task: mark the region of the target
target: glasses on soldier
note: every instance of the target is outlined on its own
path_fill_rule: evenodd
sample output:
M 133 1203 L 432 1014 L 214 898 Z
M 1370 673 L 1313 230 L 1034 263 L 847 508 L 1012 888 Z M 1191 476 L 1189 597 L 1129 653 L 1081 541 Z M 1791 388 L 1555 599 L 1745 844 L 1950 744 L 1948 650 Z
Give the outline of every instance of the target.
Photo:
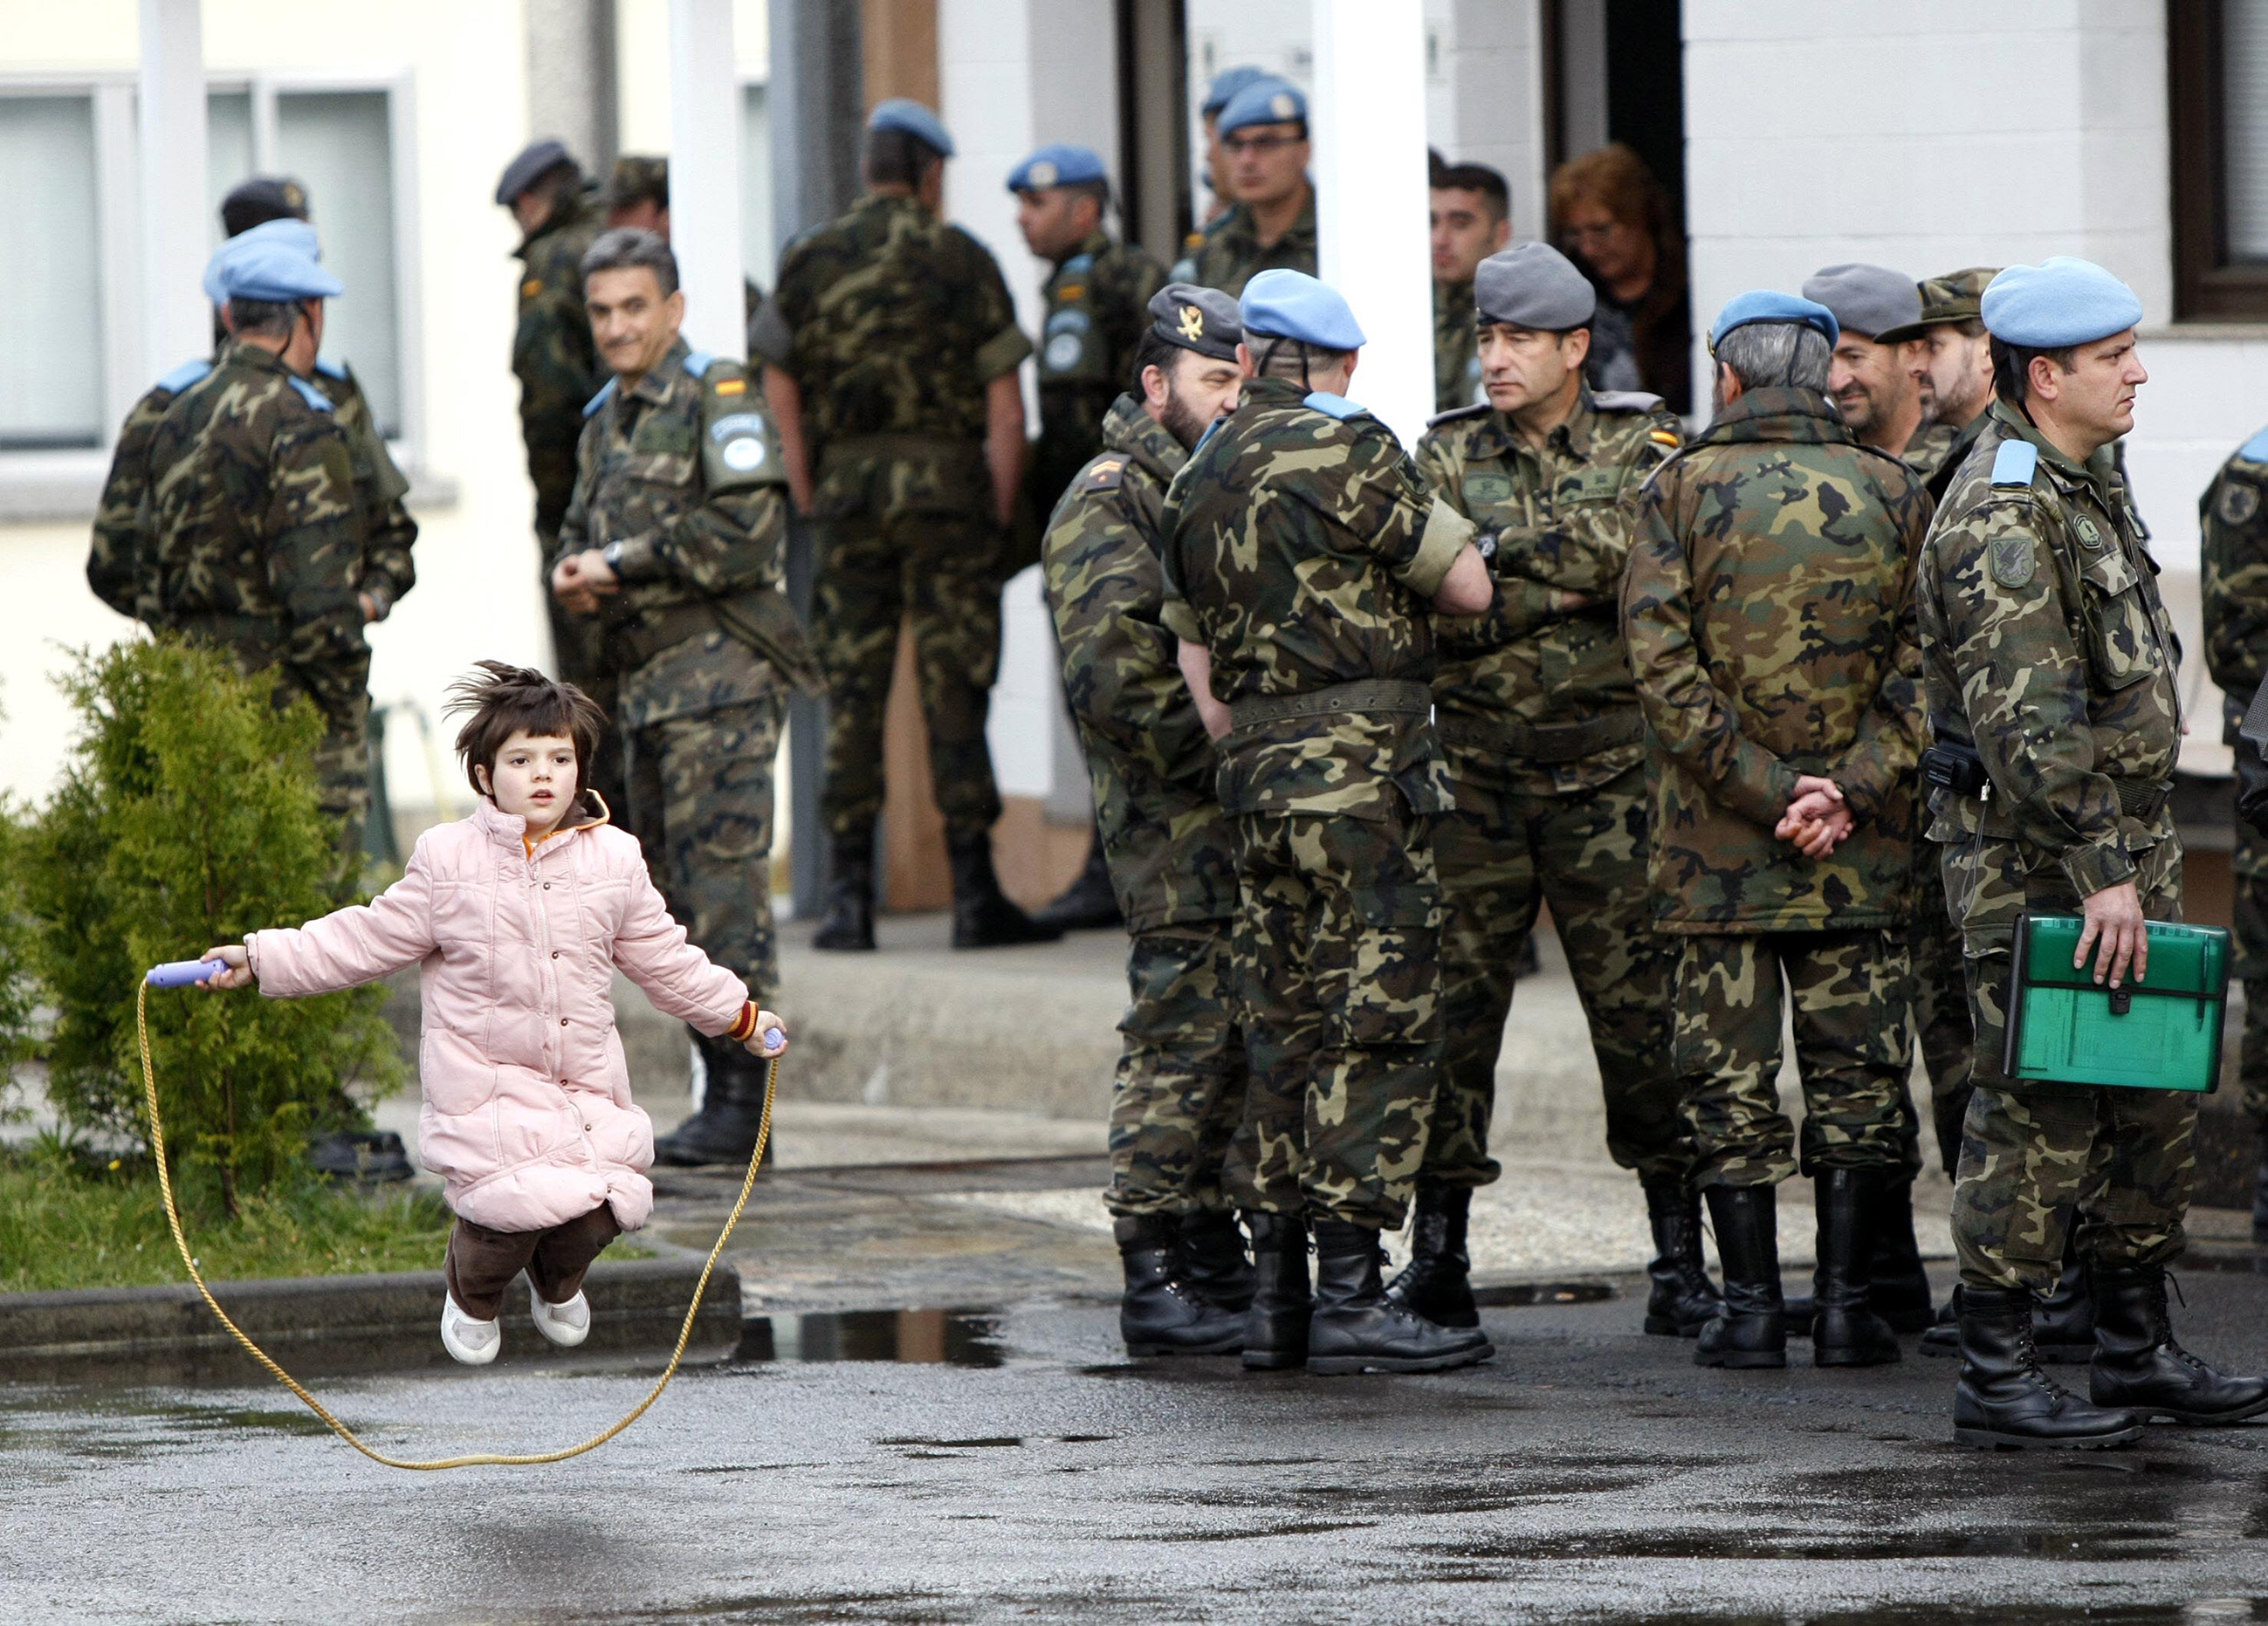
M 1231 154 L 1252 153 L 1263 155 L 1273 152 L 1297 143 L 1300 137 L 1276 135 L 1244 136 L 1240 134 L 1225 137 L 1222 145 Z

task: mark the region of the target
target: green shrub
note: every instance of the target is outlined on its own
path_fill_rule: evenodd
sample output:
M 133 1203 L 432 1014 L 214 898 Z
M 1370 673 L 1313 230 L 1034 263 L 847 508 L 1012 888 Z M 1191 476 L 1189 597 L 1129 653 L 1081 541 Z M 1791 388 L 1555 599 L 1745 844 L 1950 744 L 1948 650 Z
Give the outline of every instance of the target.
M 35 1057 L 38 993 L 31 966 L 33 923 L 24 906 L 19 857 L 26 835 L 13 806 L 0 799 L 0 1122 L 24 1115 L 17 1088 L 21 1068 Z
M 109 1129 L 148 1144 L 134 1022 L 136 981 L 150 964 L 188 957 L 261 927 L 298 924 L 333 908 L 338 888 L 338 827 L 317 808 L 313 759 L 322 724 L 305 699 L 276 710 L 267 678 L 240 676 L 225 654 L 165 638 L 85 654 L 63 682 L 82 727 L 59 788 L 24 838 L 16 871 L 32 927 L 30 960 L 57 1010 L 48 1055 L 48 1096 L 65 1122 L 78 1129 Z M 303 1000 L 152 990 L 149 1020 L 170 1153 L 176 1164 L 213 1172 L 225 1213 L 237 1214 L 239 1189 L 267 1185 L 292 1172 L 311 1137 L 359 1120 L 350 1092 L 371 1097 L 394 1084 L 402 1071 L 394 1037 L 379 1014 L 385 990 L 378 987 Z

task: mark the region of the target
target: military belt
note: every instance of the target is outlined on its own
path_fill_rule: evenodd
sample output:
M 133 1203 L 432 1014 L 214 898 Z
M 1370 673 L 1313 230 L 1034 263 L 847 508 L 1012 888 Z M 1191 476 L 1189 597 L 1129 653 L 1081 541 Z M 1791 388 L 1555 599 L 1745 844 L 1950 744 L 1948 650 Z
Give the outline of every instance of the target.
M 1533 725 L 1509 719 L 1491 719 L 1463 715 L 1446 715 L 1439 721 L 1439 732 L 1444 742 L 1489 749 L 1538 765 L 1555 765 L 1580 761 L 1602 751 L 1642 740 L 1645 731 L 1643 717 L 1635 708 L 1624 708 L 1586 721 Z
M 816 694 L 821 681 L 804 639 L 803 630 L 784 598 L 775 591 L 758 589 L 730 601 L 703 600 L 667 606 L 648 612 L 635 622 L 608 629 L 607 652 L 619 672 L 630 673 L 674 646 L 698 637 L 718 633 L 746 646 L 797 687 Z
M 1302 695 L 1237 702 L 1230 707 L 1233 726 L 1241 732 L 1275 721 L 1299 717 L 1379 713 L 1429 713 L 1433 701 L 1430 686 L 1420 682 L 1377 680 L 1342 683 Z

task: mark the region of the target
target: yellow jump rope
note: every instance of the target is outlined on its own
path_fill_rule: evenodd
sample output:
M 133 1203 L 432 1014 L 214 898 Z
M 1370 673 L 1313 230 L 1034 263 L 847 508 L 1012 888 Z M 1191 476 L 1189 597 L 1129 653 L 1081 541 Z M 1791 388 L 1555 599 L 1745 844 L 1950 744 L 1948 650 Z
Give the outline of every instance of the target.
M 340 1438 L 366 1458 L 392 1468 L 425 1472 L 482 1466 L 533 1466 L 560 1462 L 593 1451 L 625 1431 L 655 1403 L 680 1368 L 710 1277 L 749 1199 L 768 1139 L 779 1062 L 770 1061 L 758 1135 L 737 1200 L 703 1269 L 667 1365 L 651 1390 L 633 1409 L 603 1431 L 572 1446 L 539 1453 L 478 1453 L 430 1460 L 399 1459 L 370 1446 L 274 1359 L 228 1315 L 208 1286 L 187 1242 L 171 1182 L 147 1026 L 147 997 L 151 986 L 181 986 L 221 969 L 218 962 L 180 962 L 154 969 L 138 988 L 136 1025 L 153 1153 L 168 1225 L 185 1267 L 208 1306 L 238 1343 Z

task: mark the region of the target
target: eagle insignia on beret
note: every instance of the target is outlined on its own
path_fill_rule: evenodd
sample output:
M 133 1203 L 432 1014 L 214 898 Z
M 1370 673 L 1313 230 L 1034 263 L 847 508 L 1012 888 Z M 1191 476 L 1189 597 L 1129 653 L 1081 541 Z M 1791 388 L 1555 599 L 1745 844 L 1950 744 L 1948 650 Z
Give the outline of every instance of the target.
M 1178 317 L 1178 327 L 1183 340 L 1193 342 L 1204 336 L 1204 326 L 1202 310 L 1197 305 L 1182 305 Z

